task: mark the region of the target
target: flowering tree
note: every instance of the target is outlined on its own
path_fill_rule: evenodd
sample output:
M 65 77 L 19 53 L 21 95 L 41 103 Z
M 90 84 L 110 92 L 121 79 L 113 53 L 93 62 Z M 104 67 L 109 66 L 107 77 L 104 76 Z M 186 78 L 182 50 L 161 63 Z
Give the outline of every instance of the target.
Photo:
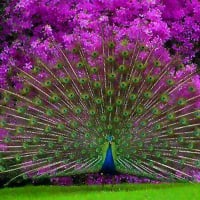
M 189 62 L 193 59 L 195 58 L 195 52 L 197 56 L 198 52 L 199 54 L 200 36 L 200 4 L 198 0 L 188 0 L 184 1 L 182 0 L 176 1 L 168 0 L 164 0 L 165 7 L 163 11 L 163 20 L 167 22 L 168 26 L 170 29 L 170 36 L 171 46 L 174 52 L 178 52 L 179 53 L 185 58 L 185 62 Z
M 138 37 L 148 45 L 156 45 L 167 60 L 169 56 L 168 52 L 163 48 L 165 43 L 169 47 L 171 53 L 180 53 L 185 59 L 189 63 L 196 53 L 199 42 L 200 29 L 199 20 L 200 20 L 199 13 L 200 6 L 198 0 L 188 1 L 177 1 L 175 3 L 170 0 L 139 1 L 113 0 L 106 1 L 102 0 L 82 0 L 78 1 L 74 0 L 65 1 L 61 0 L 28 0 L 11 0 L 7 5 L 0 24 L 3 28 L 0 38 L 2 42 L 1 47 L 2 51 L 0 55 L 1 64 L 0 81 L 2 86 L 7 83 L 7 75 L 10 67 L 15 66 L 22 66 L 28 68 L 32 68 L 31 55 L 33 54 L 46 61 L 51 60 L 52 55 L 56 54 L 56 49 L 52 47 L 52 39 L 66 48 L 73 48 L 71 45 L 74 40 L 81 40 L 87 50 L 92 51 L 99 47 L 102 35 L 107 38 L 110 32 L 114 32 L 118 40 L 128 37 L 130 41 Z

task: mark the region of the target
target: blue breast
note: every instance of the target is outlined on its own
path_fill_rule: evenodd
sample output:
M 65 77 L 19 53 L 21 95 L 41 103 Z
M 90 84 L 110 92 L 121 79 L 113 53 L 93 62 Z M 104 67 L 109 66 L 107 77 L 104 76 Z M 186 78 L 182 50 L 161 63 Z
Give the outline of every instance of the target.
M 113 157 L 111 144 L 110 143 L 106 153 L 106 157 L 103 165 L 101 171 L 102 172 L 105 174 L 114 174 L 118 173 L 116 171 Z

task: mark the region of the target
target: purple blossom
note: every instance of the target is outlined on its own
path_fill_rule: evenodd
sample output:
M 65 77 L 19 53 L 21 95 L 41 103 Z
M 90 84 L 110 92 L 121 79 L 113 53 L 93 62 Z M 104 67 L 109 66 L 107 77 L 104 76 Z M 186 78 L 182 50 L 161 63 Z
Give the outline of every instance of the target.
M 101 39 L 102 35 L 108 39 L 114 31 L 116 41 L 120 41 L 126 37 L 130 39 L 129 43 L 134 42 L 138 39 L 148 46 L 152 46 L 156 45 L 165 56 L 167 51 L 163 47 L 164 43 L 172 36 L 167 22 L 162 19 L 164 5 L 159 1 L 132 1 L 118 0 L 102 1 L 98 0 L 88 1 L 79 1 L 71 0 L 69 1 L 57 0 L 50 1 L 46 0 L 39 1 L 35 0 L 28 1 L 24 0 L 12 0 L 5 9 L 5 16 L 6 20 L 2 21 L 3 32 L 2 45 L 3 50 L 0 55 L 2 65 L 7 68 L 17 66 L 24 66 L 28 63 L 32 62 L 31 55 L 36 56 L 45 61 L 50 61 L 54 63 L 51 56 L 56 54 L 57 50 L 51 46 L 53 40 L 67 49 L 73 49 L 72 42 L 81 40 L 85 49 L 89 52 L 99 49 L 101 46 Z M 10 36 L 14 37 L 8 46 L 5 36 Z M 5 75 L 0 75 L 2 82 L 6 81 Z

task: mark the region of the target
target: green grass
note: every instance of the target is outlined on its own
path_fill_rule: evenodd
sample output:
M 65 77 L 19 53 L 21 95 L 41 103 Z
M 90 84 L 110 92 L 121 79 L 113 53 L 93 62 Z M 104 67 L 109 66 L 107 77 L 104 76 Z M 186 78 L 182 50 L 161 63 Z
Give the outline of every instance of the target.
M 15 188 L 6 188 L 0 189 L 0 199 L 3 200 L 72 200 L 133 200 L 200 200 L 200 184 L 190 184 L 186 183 L 180 184 L 176 184 L 159 184 L 155 185 L 145 184 L 131 184 L 115 185 L 112 187 L 111 185 L 101 186 L 30 186 Z

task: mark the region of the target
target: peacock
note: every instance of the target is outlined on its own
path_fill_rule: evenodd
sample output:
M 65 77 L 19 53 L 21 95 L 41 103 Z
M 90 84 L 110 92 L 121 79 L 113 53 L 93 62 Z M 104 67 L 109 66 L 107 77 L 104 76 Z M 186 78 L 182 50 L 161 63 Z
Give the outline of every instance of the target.
M 175 180 L 193 180 L 187 169 L 200 169 L 200 92 L 197 84 L 198 72 L 196 68 L 191 69 L 182 63 L 180 57 L 175 56 L 167 60 L 160 54 L 155 46 L 148 45 L 137 39 L 129 46 L 128 38 L 118 42 L 112 38 L 102 38 L 101 46 L 90 52 L 79 42 L 75 41 L 71 49 L 64 48 L 52 41 L 52 46 L 58 51 L 54 57 L 55 62 L 47 63 L 33 55 L 33 67 L 28 69 L 18 66 L 12 66 L 12 72 L 18 80 L 18 86 L 10 85 L 6 88 L 0 88 L 1 97 L 0 102 L 0 126 L 2 133 L 0 137 L 0 174 L 13 174 L 9 182 L 21 177 L 25 179 L 29 177 L 38 178 L 45 176 L 49 177 L 75 175 L 85 173 L 101 173 L 108 174 L 125 173 L 168 181 Z

